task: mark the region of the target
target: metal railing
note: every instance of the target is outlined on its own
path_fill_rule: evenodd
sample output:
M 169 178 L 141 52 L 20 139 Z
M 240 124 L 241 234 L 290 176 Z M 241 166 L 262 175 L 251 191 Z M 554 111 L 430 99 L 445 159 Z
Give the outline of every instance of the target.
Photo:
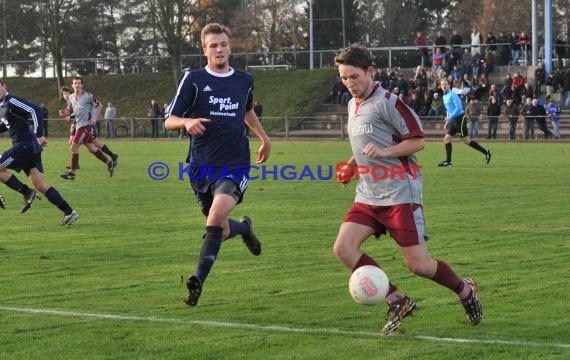
M 346 126 L 348 118 L 346 114 L 326 116 L 300 117 L 262 117 L 262 124 L 265 130 L 271 138 L 282 139 L 306 138 L 311 139 L 344 139 L 348 137 Z M 152 137 L 152 118 L 119 118 L 114 120 L 114 127 L 118 139 L 147 139 Z M 446 133 L 443 127 L 444 121 L 444 116 L 420 116 L 421 121 L 426 137 L 441 137 Z M 55 137 L 64 138 L 69 136 L 69 124 L 58 117 L 57 119 L 48 119 L 48 137 Z M 163 126 L 163 121 L 158 120 L 158 138 L 182 138 L 187 137 L 184 131 L 167 131 Z M 570 139 L 570 114 L 564 112 L 560 117 L 560 130 L 563 139 Z M 502 140 L 508 138 L 509 123 L 506 114 L 500 114 L 497 133 Z M 488 129 L 488 116 L 482 114 L 479 118 L 479 137 L 486 137 Z M 517 138 L 521 138 L 524 129 L 525 117 L 520 115 L 518 119 L 516 131 Z M 107 133 L 106 120 L 99 120 L 99 137 L 108 137 L 112 134 Z M 545 120 L 549 130 L 553 131 L 552 125 L 548 115 Z M 535 123 L 534 128 L 535 134 L 540 134 L 540 130 Z

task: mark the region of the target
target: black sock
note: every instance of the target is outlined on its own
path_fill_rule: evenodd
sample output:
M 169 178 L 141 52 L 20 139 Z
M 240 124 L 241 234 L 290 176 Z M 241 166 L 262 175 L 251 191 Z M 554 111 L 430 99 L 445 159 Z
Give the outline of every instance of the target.
M 231 219 L 229 219 L 229 226 L 230 232 L 228 238 L 231 238 L 236 236 L 237 235 L 245 235 L 249 234 L 250 229 L 248 224 L 246 222 L 242 222 Z
M 23 195 L 27 195 L 31 190 L 28 186 L 24 184 L 14 175 L 12 175 L 5 184 L 10 188 L 22 194 Z
M 468 145 L 473 148 L 481 152 L 481 153 L 486 154 L 487 152 L 487 150 L 481 146 L 478 142 L 471 140 L 471 141 Z
M 447 143 L 445 144 L 446 156 L 446 161 L 450 163 L 451 162 L 452 154 L 452 143 Z
M 104 153 L 108 155 L 112 158 L 116 157 L 115 156 L 115 154 L 106 146 L 108 145 L 103 145 L 103 147 L 101 149 Z
M 62 211 L 63 211 L 65 215 L 69 215 L 73 211 L 71 207 L 69 205 L 62 197 L 56 189 L 52 187 L 51 187 L 46 191 L 45 195 L 48 200 Z
M 216 259 L 220 249 L 222 241 L 223 228 L 218 226 L 206 226 L 206 235 L 203 241 L 201 250 L 199 256 L 197 269 L 195 275 L 203 285 Z

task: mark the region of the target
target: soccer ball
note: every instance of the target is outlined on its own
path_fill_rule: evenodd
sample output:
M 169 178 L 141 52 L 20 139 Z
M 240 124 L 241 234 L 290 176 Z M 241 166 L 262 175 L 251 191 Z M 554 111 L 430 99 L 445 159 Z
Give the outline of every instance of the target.
M 352 274 L 349 281 L 349 291 L 354 300 L 358 303 L 366 305 L 372 305 L 377 304 L 386 298 L 389 287 L 389 279 L 383 270 L 378 267 L 370 265 L 365 265 L 355 270 Z

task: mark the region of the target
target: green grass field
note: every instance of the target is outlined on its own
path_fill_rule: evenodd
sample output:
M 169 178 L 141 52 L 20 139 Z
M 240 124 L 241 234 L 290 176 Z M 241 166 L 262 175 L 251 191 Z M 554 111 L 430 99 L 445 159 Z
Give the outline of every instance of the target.
M 348 271 L 335 259 L 331 249 L 339 226 L 354 197 L 354 183 L 342 190 L 334 181 L 252 180 L 245 200 L 233 214 L 250 214 L 264 246 L 262 256 L 252 257 L 239 238 L 225 242 L 196 309 L 182 304 L 185 294 L 184 279 L 193 272 L 203 229 L 203 220 L 187 181 L 177 180 L 178 162 L 184 160 L 187 141 L 110 141 L 109 146 L 121 155 L 115 176 L 109 179 L 103 165 L 82 149 L 78 177 L 74 182 L 58 178 L 70 158 L 65 141 L 51 141 L 43 155 L 46 177 L 80 213 L 80 219 L 70 228 L 59 227 L 63 215 L 45 199 L 36 202 L 27 214 L 18 214 L 22 197 L 4 186 L 0 190 L 8 202 L 8 209 L 1 211 L 0 271 L 0 359 L 456 359 L 570 359 L 570 321 L 568 303 L 570 264 L 570 185 L 570 145 L 565 143 L 493 143 L 494 161 L 486 167 L 480 154 L 463 145 L 454 144 L 454 168 L 437 168 L 444 155 L 442 143 L 431 142 L 418 156 L 423 165 L 425 210 L 432 256 L 447 260 L 462 276 L 472 276 L 479 282 L 485 317 L 479 327 L 469 327 L 455 295 L 432 282 L 412 275 L 405 269 L 397 245 L 388 237 L 368 241 L 364 248 L 382 264 L 392 281 L 416 300 L 418 308 L 395 336 L 380 337 L 387 305 L 365 307 L 354 303 L 348 292 Z M 347 160 L 350 154 L 348 142 L 274 141 L 269 165 L 326 166 Z M 170 165 L 170 177 L 162 181 L 151 180 L 146 170 L 156 160 Z M 1 149 L 10 145 L 3 139 Z

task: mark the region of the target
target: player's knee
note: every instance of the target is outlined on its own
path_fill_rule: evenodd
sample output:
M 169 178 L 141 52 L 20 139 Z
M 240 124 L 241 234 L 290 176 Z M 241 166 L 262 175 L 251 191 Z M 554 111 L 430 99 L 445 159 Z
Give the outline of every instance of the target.
M 351 249 L 347 242 L 336 240 L 333 246 L 333 252 L 338 259 L 342 260 L 348 257 L 351 251 Z

